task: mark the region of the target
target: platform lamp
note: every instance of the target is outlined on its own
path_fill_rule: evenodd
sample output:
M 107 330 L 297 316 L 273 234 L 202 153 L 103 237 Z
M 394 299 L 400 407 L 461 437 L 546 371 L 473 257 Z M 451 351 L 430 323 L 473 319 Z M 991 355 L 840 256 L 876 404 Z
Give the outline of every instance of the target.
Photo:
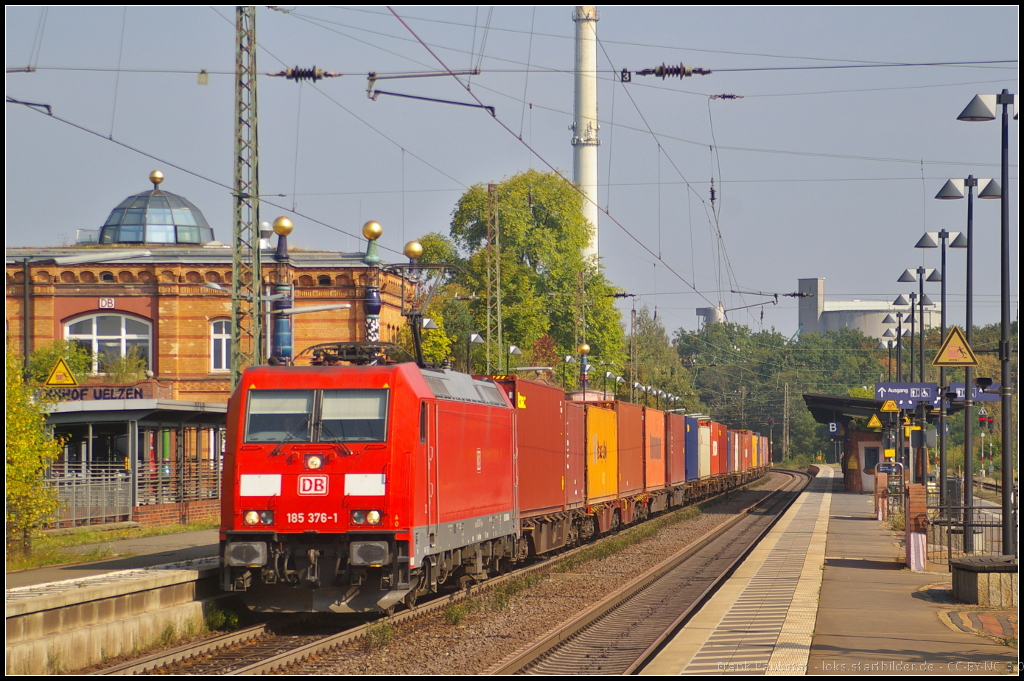
M 966 189 L 967 207 L 967 232 L 959 234 L 950 244 L 950 248 L 966 248 L 966 311 L 965 332 L 968 345 L 973 343 L 973 206 L 975 187 L 977 190 L 979 199 L 999 199 L 1003 193 L 999 184 L 993 180 L 969 176 L 963 179 L 956 178 L 948 180 L 934 198 L 944 200 L 955 200 L 964 198 Z M 965 367 L 965 385 L 964 408 L 965 418 L 964 441 L 964 451 L 973 453 L 973 403 L 974 367 Z M 964 504 L 973 503 L 973 457 L 965 457 L 965 489 Z M 973 535 L 969 537 L 964 536 L 968 546 L 973 545 Z
M 506 359 L 506 374 L 511 372 L 510 364 L 511 356 L 520 356 L 524 353 L 515 345 L 509 345 L 507 350 Z
M 1016 96 L 1004 88 L 999 95 L 976 95 L 957 119 L 964 121 L 990 121 L 996 118 L 996 106 L 1002 105 L 1001 132 L 1001 273 L 1001 336 L 999 348 L 1001 366 L 1002 444 L 1002 549 L 1003 555 L 1016 556 L 1017 543 L 1013 515 L 1014 486 L 1010 484 L 1013 479 L 1013 461 L 1011 447 L 1012 437 L 1011 369 L 1010 322 L 1010 275 L 1009 262 L 1010 252 L 1008 184 L 1008 107 L 1013 106 L 1013 120 L 1018 120 Z M 965 397 L 970 394 L 971 387 L 965 386 Z
M 921 335 L 919 343 L 919 368 L 918 377 L 921 382 L 925 381 L 924 370 L 925 363 L 923 348 L 924 344 L 925 326 L 924 307 L 933 305 L 932 301 L 924 292 L 924 282 L 942 282 L 942 276 L 939 270 L 920 266 L 915 269 L 906 269 L 897 281 L 905 283 L 912 282 L 919 282 L 918 305 L 918 315 L 920 319 Z M 910 294 L 913 301 L 914 294 Z
M 893 340 L 897 333 L 890 328 L 883 333 L 883 338 L 876 347 L 877 350 L 885 349 L 888 351 L 887 370 L 887 381 L 892 383 L 892 349 L 897 341 Z M 896 322 L 894 319 L 892 323 Z
M 947 403 L 943 394 L 940 400 L 939 434 L 940 494 L 940 507 L 945 509 L 947 467 L 946 426 Z M 941 245 L 941 272 L 947 272 L 946 261 L 946 248 L 948 242 L 956 242 L 962 234 L 958 232 L 950 232 L 946 230 L 941 230 L 937 232 L 926 232 L 915 245 L 915 248 L 937 248 Z M 945 341 L 946 331 L 946 311 L 947 307 L 946 290 L 946 279 L 943 275 L 941 282 L 940 307 L 940 345 Z M 939 386 L 941 396 L 947 389 L 945 366 L 940 367 Z M 937 199 L 943 194 L 941 190 Z
M 482 344 L 486 341 L 477 333 L 469 333 L 467 337 L 466 369 L 466 374 L 472 374 L 472 362 L 471 360 L 472 344 Z
M 616 374 L 608 370 L 604 372 L 602 392 L 604 399 L 607 399 L 607 380 L 610 378 L 617 378 Z
M 562 359 L 563 386 L 563 388 L 567 388 L 567 382 L 566 369 L 567 365 L 571 364 L 576 363 L 575 357 L 572 355 L 564 355 Z
M 896 381 L 901 383 L 903 378 L 902 363 L 902 349 L 904 333 L 903 326 L 903 318 L 905 313 L 902 311 L 897 311 L 895 315 L 897 319 L 897 340 L 896 347 L 897 351 L 896 370 Z M 893 305 L 898 307 L 907 306 L 911 303 L 901 293 L 893 303 Z

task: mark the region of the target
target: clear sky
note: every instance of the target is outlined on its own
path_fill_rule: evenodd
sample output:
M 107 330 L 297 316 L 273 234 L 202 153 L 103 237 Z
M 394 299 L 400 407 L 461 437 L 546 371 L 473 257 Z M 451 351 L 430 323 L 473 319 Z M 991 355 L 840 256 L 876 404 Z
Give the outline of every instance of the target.
M 730 310 L 770 299 L 731 291 L 795 292 L 798 278 L 823 277 L 829 300 L 890 300 L 917 287 L 895 281 L 905 268 L 939 266 L 939 252 L 913 249 L 923 231 L 965 230 L 967 202 L 933 200 L 947 177 L 999 177 L 1000 123 L 962 123 L 955 118 L 976 93 L 1019 92 L 1018 64 L 964 64 L 1018 59 L 1018 7 L 790 8 L 748 7 L 599 7 L 600 205 L 615 219 L 601 217 L 599 250 L 609 279 L 653 309 L 668 330 L 697 328 L 696 308 L 720 302 Z M 437 58 L 384 7 L 258 9 L 259 72 L 314 66 L 346 75 L 311 85 L 262 76 L 258 84 L 262 219 L 288 215 L 296 223 L 292 244 L 326 250 L 361 251 L 360 226 L 371 218 L 384 225 L 384 258 L 398 260 L 403 243 L 430 231 L 447 233 L 453 207 L 465 188 L 551 165 L 571 178 L 574 35 L 571 7 L 394 8 Z M 151 188 L 146 176 L 157 167 L 166 174 L 162 189 L 187 196 L 203 210 L 220 240 L 230 242 L 232 226 L 234 7 L 6 7 L 6 96 L 51 107 L 55 118 L 9 102 L 6 108 L 6 246 L 48 246 L 74 242 L 77 229 L 97 229 L 123 197 Z M 496 107 L 497 122 L 484 110 L 384 96 L 368 100 L 366 74 L 445 70 L 481 68 L 481 75 L 461 79 L 485 105 Z M 975 203 L 975 323 L 988 324 L 999 320 L 999 201 Z M 791 335 L 797 328 L 797 300 L 783 297 L 777 305 L 730 311 L 730 320 Z M 377 89 L 464 102 L 474 101 L 454 77 L 378 81 Z M 1010 120 L 1010 149 L 1013 317 L 1017 317 L 1018 122 Z M 951 323 L 963 324 L 964 251 L 950 251 L 947 278 Z M 622 84 L 612 74 L 654 67 L 663 63 L 709 68 L 714 73 L 680 80 L 636 77 Z M 925 291 L 937 300 L 939 284 L 928 284 Z M 712 176 L 717 197 L 712 211 L 709 189 Z M 876 66 L 940 62 L 960 65 Z M 742 99 L 710 99 L 719 94 L 742 95 Z

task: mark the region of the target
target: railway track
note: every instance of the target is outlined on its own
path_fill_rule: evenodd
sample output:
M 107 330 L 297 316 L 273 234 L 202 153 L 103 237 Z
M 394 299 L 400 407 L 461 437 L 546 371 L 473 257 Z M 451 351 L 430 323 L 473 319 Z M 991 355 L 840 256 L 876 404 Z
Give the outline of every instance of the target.
M 709 534 L 605 599 L 569 623 L 549 632 L 526 649 L 489 670 L 493 674 L 627 674 L 638 670 L 670 635 L 691 616 L 766 533 L 810 480 L 809 476 L 783 470 L 794 478 L 789 485 Z
M 442 611 L 452 604 L 474 597 L 507 581 L 529 575 L 548 572 L 558 563 L 591 546 L 585 545 L 466 589 L 422 602 L 414 609 L 354 625 L 351 615 L 345 618 L 305 613 L 271 623 L 263 623 L 235 632 L 207 639 L 102 670 L 95 674 L 190 674 L 243 675 L 279 672 L 308 658 L 326 653 L 336 648 L 367 640 L 383 622 L 395 627 Z M 747 513 L 753 513 L 756 506 L 747 509 Z M 724 530 L 720 527 L 713 534 Z

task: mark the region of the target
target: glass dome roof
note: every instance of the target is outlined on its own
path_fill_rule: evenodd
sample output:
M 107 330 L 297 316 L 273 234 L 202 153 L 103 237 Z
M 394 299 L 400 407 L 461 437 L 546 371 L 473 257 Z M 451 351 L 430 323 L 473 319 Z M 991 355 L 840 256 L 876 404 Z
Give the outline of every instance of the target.
M 184 197 L 157 189 L 153 189 L 128 197 L 113 210 L 101 229 L 99 243 L 195 244 L 200 246 L 214 240 L 213 231 L 199 208 Z

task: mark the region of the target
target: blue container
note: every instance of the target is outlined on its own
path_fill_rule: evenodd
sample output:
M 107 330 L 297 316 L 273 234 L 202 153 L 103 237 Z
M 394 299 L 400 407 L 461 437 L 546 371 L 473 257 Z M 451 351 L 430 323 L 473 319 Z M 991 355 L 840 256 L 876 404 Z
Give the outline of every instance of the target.
M 694 480 L 699 478 L 698 461 L 699 452 L 698 429 L 698 421 L 696 418 L 686 417 L 685 451 L 686 469 L 686 481 Z

